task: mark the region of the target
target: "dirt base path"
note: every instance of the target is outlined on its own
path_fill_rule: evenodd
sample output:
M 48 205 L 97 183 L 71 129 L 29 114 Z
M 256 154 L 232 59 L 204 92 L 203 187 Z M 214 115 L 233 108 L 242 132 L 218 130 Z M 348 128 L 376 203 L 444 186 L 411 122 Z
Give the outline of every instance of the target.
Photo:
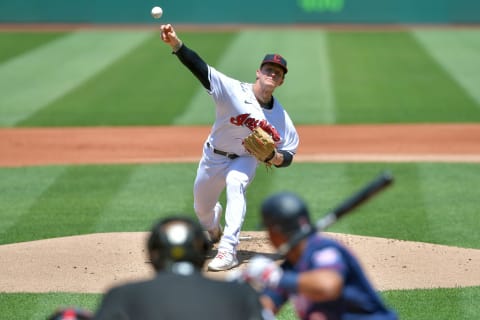
M 210 127 L 96 127 L 94 128 L 80 128 L 10 129 L 6 128 L 0 129 L 0 166 L 17 166 L 55 164 L 113 163 L 194 162 L 199 160 L 204 141 L 209 132 Z M 299 126 L 298 130 L 301 141 L 295 161 L 348 161 L 352 162 L 367 161 L 381 162 L 416 161 L 480 162 L 480 124 L 474 124 L 430 124 L 428 125 L 383 125 L 379 126 L 361 125 L 339 126 Z
M 0 292 L 102 292 L 111 286 L 134 280 L 150 277 L 152 273 L 144 251 L 145 233 L 107 233 L 43 240 L 0 246 Z M 102 127 L 90 128 L 0 129 L 0 167 L 12 167 L 53 164 L 196 162 L 200 159 L 203 142 L 209 131 L 209 127 Z M 425 125 L 394 125 L 372 126 L 362 125 L 340 126 L 304 126 L 298 128 L 301 142 L 295 161 L 390 162 L 410 161 L 459 162 L 480 162 L 480 124 L 431 124 Z M 343 242 L 356 253 L 373 282 L 380 290 L 422 288 L 476 286 L 480 285 L 480 250 L 469 249 L 387 239 L 326 233 Z M 262 232 L 246 232 L 241 235 L 250 238 L 241 242 L 239 249 L 240 269 L 254 253 L 270 254 L 273 250 Z M 208 277 L 223 277 L 226 273 L 207 273 Z

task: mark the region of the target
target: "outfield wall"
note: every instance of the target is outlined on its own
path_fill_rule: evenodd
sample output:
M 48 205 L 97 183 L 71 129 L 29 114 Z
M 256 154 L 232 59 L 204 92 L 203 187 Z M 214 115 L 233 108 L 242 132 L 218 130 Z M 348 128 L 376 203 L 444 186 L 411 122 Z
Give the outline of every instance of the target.
M 248 23 L 285 24 L 326 23 L 413 24 L 433 24 L 480 23 L 480 0 L 275 0 L 245 0 L 239 1 L 223 0 L 102 0 L 0 0 L 0 23 L 131 23 L 135 24 L 154 23 L 149 13 L 151 6 L 160 5 L 166 11 L 162 21 L 176 23 L 225 24 Z

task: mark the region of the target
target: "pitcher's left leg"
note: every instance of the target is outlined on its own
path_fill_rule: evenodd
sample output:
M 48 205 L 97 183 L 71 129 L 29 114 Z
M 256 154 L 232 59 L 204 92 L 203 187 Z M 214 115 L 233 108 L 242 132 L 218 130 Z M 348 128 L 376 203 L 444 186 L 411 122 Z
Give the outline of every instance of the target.
M 232 166 L 232 170 L 227 173 L 226 180 L 226 197 L 225 220 L 225 226 L 221 240 L 218 249 L 218 255 L 209 263 L 209 270 L 227 270 L 238 265 L 238 262 L 236 253 L 239 242 L 239 236 L 245 218 L 246 210 L 246 190 L 255 174 L 256 162 L 253 158 L 247 157 L 237 164 L 237 166 Z M 238 165 L 243 163 L 243 167 Z

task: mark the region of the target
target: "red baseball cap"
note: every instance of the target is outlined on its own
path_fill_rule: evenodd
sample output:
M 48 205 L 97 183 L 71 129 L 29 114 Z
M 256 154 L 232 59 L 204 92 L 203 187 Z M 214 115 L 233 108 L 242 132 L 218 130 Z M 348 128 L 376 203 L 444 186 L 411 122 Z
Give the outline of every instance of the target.
M 262 61 L 260 68 L 265 64 L 268 63 L 275 64 L 279 66 L 283 69 L 285 74 L 288 72 L 287 63 L 287 62 L 281 55 L 277 54 L 267 54 Z

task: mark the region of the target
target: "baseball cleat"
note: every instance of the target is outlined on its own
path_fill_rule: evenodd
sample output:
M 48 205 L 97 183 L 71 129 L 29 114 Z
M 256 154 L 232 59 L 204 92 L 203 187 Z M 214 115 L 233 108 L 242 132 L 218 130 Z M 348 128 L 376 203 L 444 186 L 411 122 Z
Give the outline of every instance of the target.
M 226 251 L 218 251 L 217 255 L 216 256 L 208 265 L 208 270 L 215 271 L 223 271 L 228 270 L 238 265 L 238 261 L 236 255 L 236 254 Z

